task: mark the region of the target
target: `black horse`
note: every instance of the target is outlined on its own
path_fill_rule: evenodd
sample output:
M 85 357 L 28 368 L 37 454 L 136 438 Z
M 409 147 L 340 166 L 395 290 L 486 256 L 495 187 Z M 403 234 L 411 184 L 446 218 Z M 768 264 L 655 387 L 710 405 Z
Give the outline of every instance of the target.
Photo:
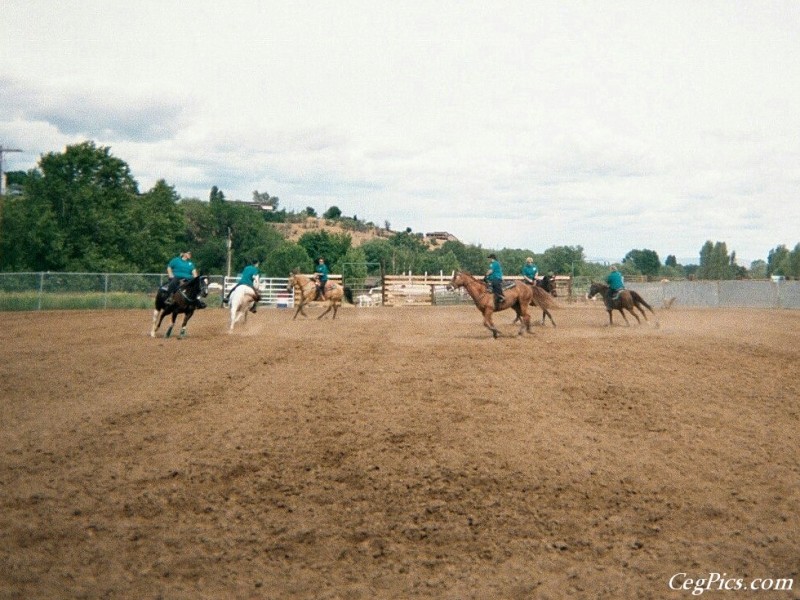
M 558 297 L 557 296 L 555 281 L 555 276 L 548 275 L 540 279 L 535 280 L 537 286 L 543 289 L 549 293 L 554 297 Z
M 187 324 L 196 309 L 206 307 L 201 298 L 207 297 L 209 281 L 207 276 L 202 275 L 181 283 L 177 290 L 170 297 L 166 289 L 160 288 L 156 295 L 151 333 L 151 337 L 155 337 L 156 333 L 165 317 L 171 314 L 171 323 L 164 337 L 170 338 L 178 315 L 183 313 L 184 317 L 180 332 L 181 339 L 185 336 Z M 167 303 L 168 297 L 172 301 Z

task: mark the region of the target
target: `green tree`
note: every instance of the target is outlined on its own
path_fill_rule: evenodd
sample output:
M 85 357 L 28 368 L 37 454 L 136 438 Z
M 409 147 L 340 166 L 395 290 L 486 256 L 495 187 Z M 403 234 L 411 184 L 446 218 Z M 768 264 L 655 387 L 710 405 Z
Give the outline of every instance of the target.
M 332 206 L 326 210 L 323 214 L 323 218 L 333 220 L 340 218 L 343 212 L 336 206 Z
M 8 196 L 0 197 L 2 205 L 2 221 L 0 221 L 0 271 L 57 271 L 62 269 L 64 264 L 63 251 L 64 237 L 51 204 L 43 196 L 29 196 L 24 193 L 20 196 Z M 34 173 L 33 177 L 40 176 Z
M 768 266 L 765 260 L 758 260 L 752 261 L 749 272 L 749 277 L 752 279 L 766 279 L 768 276 Z
M 570 275 L 583 275 L 586 268 L 582 246 L 553 246 L 545 251 L 541 257 L 540 272 L 554 272 L 555 274 Z
M 297 243 L 304 248 L 311 259 L 315 261 L 320 257 L 324 257 L 329 266 L 335 264 L 347 251 L 351 246 L 352 242 L 352 238 L 349 234 L 343 233 L 338 233 L 332 234 L 324 230 L 316 232 L 307 232 L 302 235 Z
M 735 260 L 735 252 L 732 256 L 728 254 L 725 242 L 720 242 L 712 243 L 709 239 L 700 250 L 700 263 L 697 273 L 697 277 L 701 279 L 722 280 L 732 279 L 737 275 L 738 270 L 734 268 Z
M 335 265 L 333 265 L 333 271 L 339 273 L 347 277 L 347 285 L 362 285 L 367 275 L 366 255 L 364 251 L 361 247 L 350 247 Z
M 668 255 L 665 261 L 665 266 L 668 267 L 674 268 L 678 266 L 677 260 L 675 256 L 673 255 Z
M 287 277 L 292 270 L 297 269 L 301 272 L 305 273 L 309 273 L 313 272 L 313 264 L 311 259 L 304 248 L 298 244 L 290 242 L 285 242 L 273 250 L 265 259 L 262 263 L 261 269 L 265 276 L 272 277 Z
M 789 258 L 789 275 L 795 279 L 800 279 L 800 243 L 797 243 L 793 249 L 790 253 Z
M 654 251 L 646 249 L 641 250 L 635 249 L 628 252 L 623 259 L 623 264 L 630 263 L 643 275 L 654 277 L 659 274 L 660 266 L 660 260 L 657 253 Z
M 767 262 L 769 275 L 790 276 L 791 270 L 790 253 L 786 245 L 782 244 L 769 251 Z
M 178 204 L 180 198 L 176 191 L 163 180 L 159 180 L 152 189 L 142 195 L 133 202 L 131 213 L 131 228 L 128 240 L 129 251 L 132 261 L 141 270 L 149 272 L 162 272 L 166 264 L 177 252 L 179 247 L 186 242 L 183 213 Z
M 126 163 L 112 155 L 108 147 L 96 147 L 92 141 L 67 147 L 63 153 L 50 153 L 43 156 L 39 163 L 40 177 L 30 177 L 26 184 L 26 196 L 50 207 L 62 239 L 61 258 L 65 269 L 77 271 L 125 271 L 138 269 L 130 254 L 127 241 L 132 228 L 131 209 L 137 194 L 137 186 Z

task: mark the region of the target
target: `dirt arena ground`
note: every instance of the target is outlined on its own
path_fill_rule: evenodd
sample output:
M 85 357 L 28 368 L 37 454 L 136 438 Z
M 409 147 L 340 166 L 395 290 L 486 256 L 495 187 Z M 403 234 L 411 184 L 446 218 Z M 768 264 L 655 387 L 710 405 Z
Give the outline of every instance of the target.
M 517 338 L 508 312 L 496 316 L 505 337 L 493 341 L 474 307 L 343 309 L 337 321 L 293 321 L 287 310 L 262 310 L 231 335 L 225 333 L 227 312 L 212 308 L 194 315 L 187 339 L 150 339 L 148 311 L 0 313 L 0 598 L 12 598 L 280 598 L 375 599 L 690 598 L 693 588 L 669 590 L 714 572 L 747 585 L 755 578 L 793 579 L 792 591 L 723 593 L 711 588 L 706 597 L 800 598 L 800 311 L 671 309 L 658 312 L 658 325 L 608 328 L 602 306 L 564 307 L 553 314 L 558 324 Z

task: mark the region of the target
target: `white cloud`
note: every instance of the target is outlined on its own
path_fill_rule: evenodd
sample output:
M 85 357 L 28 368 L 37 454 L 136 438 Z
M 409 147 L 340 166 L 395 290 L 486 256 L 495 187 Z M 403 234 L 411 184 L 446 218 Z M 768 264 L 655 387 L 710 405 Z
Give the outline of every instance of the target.
M 144 190 L 163 177 L 183 195 L 205 198 L 214 184 L 232 198 L 249 198 L 253 190 L 268 191 L 290 208 L 339 206 L 346 214 L 417 230 L 449 230 L 465 241 L 492 247 L 527 247 L 538 252 L 552 245 L 582 245 L 588 256 L 618 259 L 632 248 L 654 248 L 661 256 L 696 257 L 706 239 L 724 241 L 743 258 L 765 258 L 769 248 L 798 241 L 799 121 L 794 101 L 800 94 L 800 5 L 793 2 L 736 3 L 716 1 L 645 4 L 633 1 L 583 2 L 544 1 L 401 3 L 375 0 L 303 3 L 255 2 L 84 2 L 66 7 L 43 1 L 9 1 L 0 24 L 0 79 L 6 111 L 0 115 L 0 143 L 26 148 L 26 154 L 9 157 L 9 168 L 32 168 L 40 153 L 54 151 L 85 136 L 108 146 L 129 165 Z

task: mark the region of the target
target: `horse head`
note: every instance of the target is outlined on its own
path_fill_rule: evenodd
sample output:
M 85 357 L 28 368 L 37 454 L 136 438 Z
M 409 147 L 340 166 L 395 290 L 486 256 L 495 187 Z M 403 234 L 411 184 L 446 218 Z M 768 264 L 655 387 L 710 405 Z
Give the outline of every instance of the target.
M 205 275 L 198 276 L 199 282 L 199 297 L 207 297 L 209 289 L 209 277 Z
M 589 289 L 587 293 L 587 299 L 592 299 L 596 294 L 600 294 L 604 292 L 606 287 L 604 284 L 592 281 L 590 285 Z
M 453 290 L 458 289 L 466 284 L 468 275 L 464 272 L 460 271 L 454 273 L 453 277 L 448 285 L 448 289 Z

